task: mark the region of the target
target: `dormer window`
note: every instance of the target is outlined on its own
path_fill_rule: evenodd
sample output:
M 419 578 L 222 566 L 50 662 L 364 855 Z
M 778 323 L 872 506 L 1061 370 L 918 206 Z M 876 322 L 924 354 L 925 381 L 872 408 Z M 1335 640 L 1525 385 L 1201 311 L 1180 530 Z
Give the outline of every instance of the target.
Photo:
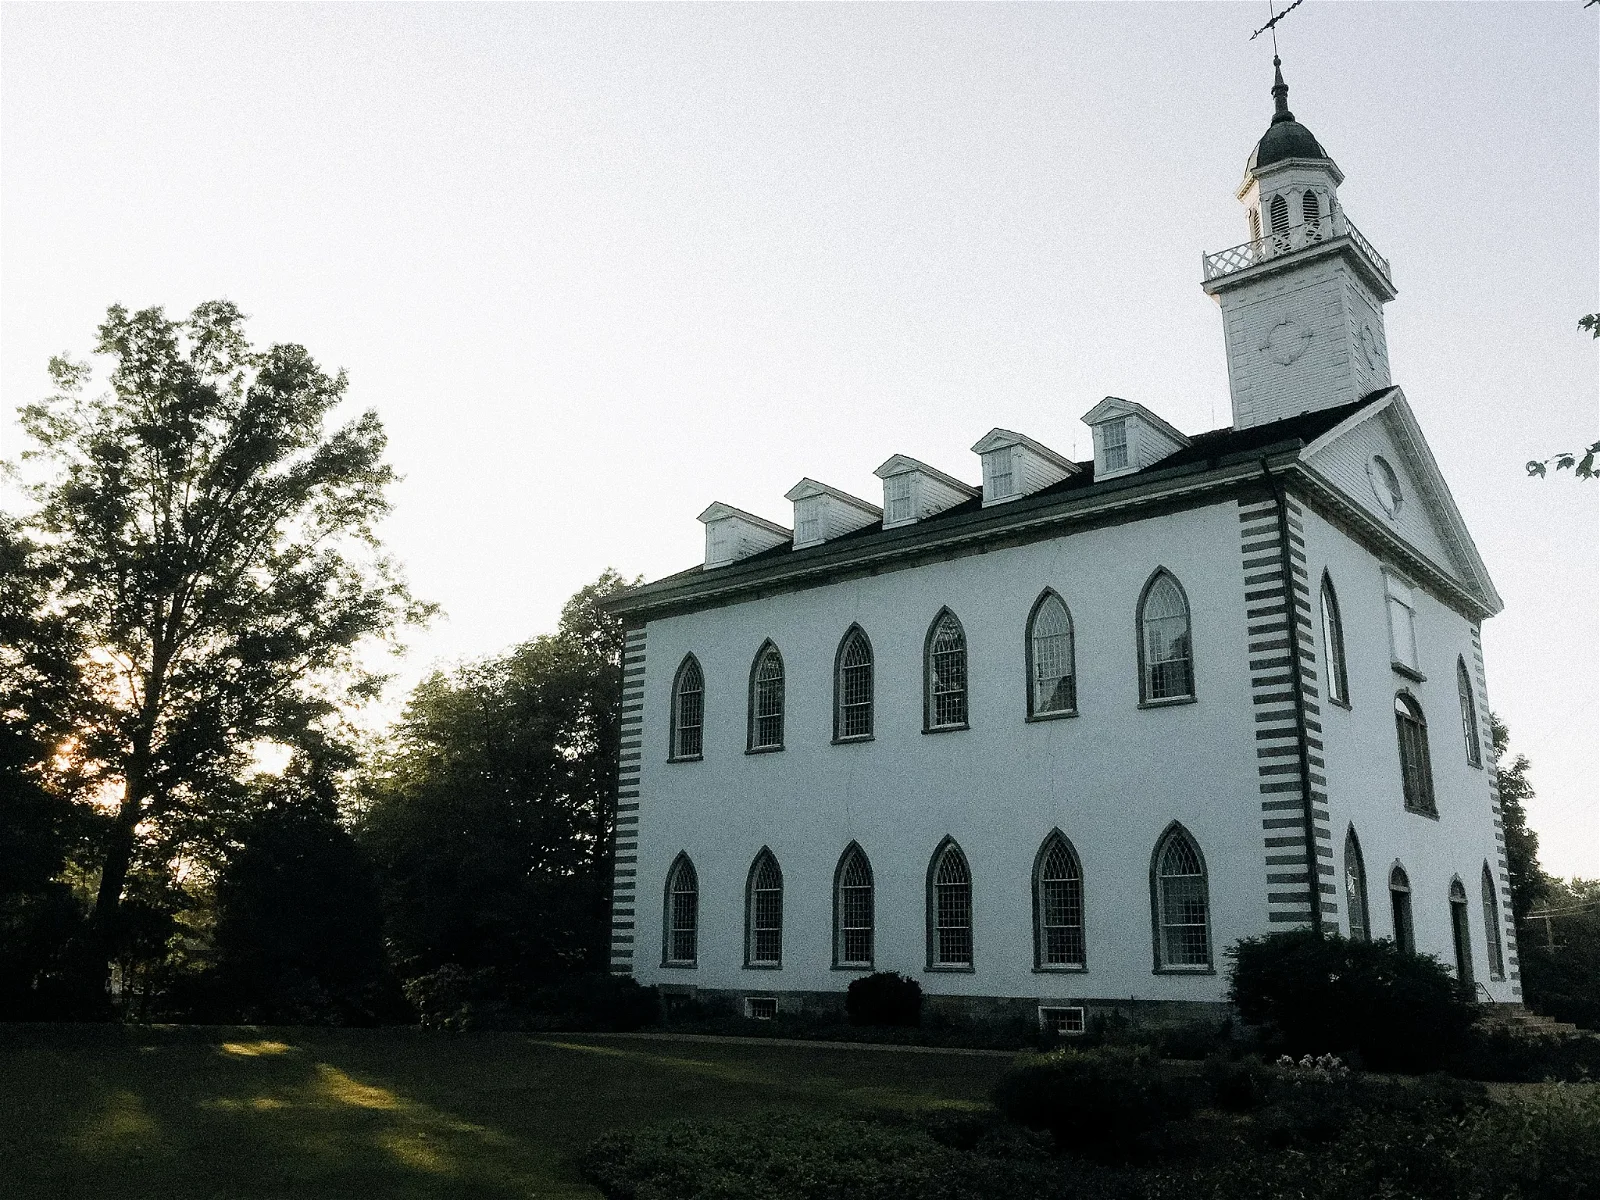
M 778 546 L 790 540 L 790 529 L 718 501 L 709 506 L 698 518 L 706 527 L 706 546 L 705 569 L 713 569 Z
M 883 512 L 876 506 L 822 483 L 806 478 L 790 489 L 785 497 L 794 503 L 795 534 L 792 548 L 799 550 L 818 545 L 850 532 L 879 522 Z
M 987 500 L 999 500 L 1009 498 L 1015 494 L 1012 447 L 1007 447 L 983 455 L 984 483 L 985 496 Z
M 878 467 L 874 473 L 884 482 L 884 502 L 883 525 L 885 529 L 897 528 L 920 521 L 957 505 L 979 494 L 978 490 L 922 462 L 904 455 L 895 455 Z
M 1190 444 L 1190 439 L 1142 405 L 1116 397 L 1107 397 L 1082 417 L 1093 432 L 1095 475 L 1097 481 L 1135 472 L 1158 463 L 1179 449 Z
M 1077 472 L 1079 468 L 1076 464 L 1030 438 L 1012 431 L 995 428 L 971 448 L 980 456 L 983 466 L 983 504 L 987 506 L 1033 494 Z
M 1124 418 L 1104 423 L 1103 432 L 1103 454 L 1106 470 L 1120 470 L 1128 466 L 1127 439 L 1127 420 Z
M 884 483 L 886 504 L 885 525 L 893 525 L 906 523 L 914 519 L 913 500 L 913 480 L 910 473 L 889 477 Z
M 817 542 L 822 540 L 821 497 L 810 497 L 796 503 L 796 519 L 795 540 L 796 544 Z

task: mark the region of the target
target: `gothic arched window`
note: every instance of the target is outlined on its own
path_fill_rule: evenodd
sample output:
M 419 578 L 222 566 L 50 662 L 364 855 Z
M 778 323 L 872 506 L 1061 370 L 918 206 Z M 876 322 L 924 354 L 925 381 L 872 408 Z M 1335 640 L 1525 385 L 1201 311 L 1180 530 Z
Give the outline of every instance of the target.
M 859 845 L 852 842 L 841 857 L 835 874 L 835 938 L 834 961 L 836 966 L 870 968 L 874 958 L 874 883 L 869 861 Z
M 748 877 L 746 904 L 746 967 L 776 967 L 781 965 L 783 913 L 783 884 L 781 870 L 770 850 L 763 848 L 755 858 Z
M 1411 890 L 1407 874 L 1400 864 L 1396 863 L 1391 870 L 1389 882 L 1392 921 L 1396 946 L 1404 953 L 1415 953 L 1415 947 L 1412 918 Z
M 1270 231 L 1275 234 L 1285 233 L 1289 228 L 1289 218 L 1287 201 L 1283 195 L 1277 195 L 1271 198 L 1269 206 L 1269 221 Z
M 1451 880 L 1448 893 L 1450 909 L 1453 948 L 1455 957 L 1457 983 L 1470 989 L 1474 981 L 1470 935 L 1469 910 L 1466 889 L 1458 877 Z
M 1085 945 L 1082 871 L 1078 858 L 1069 841 L 1057 829 L 1046 838 L 1036 857 L 1033 882 L 1035 925 L 1035 965 L 1039 968 L 1082 968 L 1085 964 Z
M 1174 823 L 1158 843 L 1152 861 L 1152 890 L 1157 930 L 1156 959 L 1158 970 L 1210 968 L 1208 878 L 1198 846 L 1182 826 Z
M 1458 656 L 1457 673 L 1458 693 L 1467 762 L 1474 767 L 1481 767 L 1481 733 L 1476 713 L 1472 681 L 1463 658 Z
M 967 652 L 964 632 L 959 620 L 946 608 L 935 619 L 929 631 L 925 651 L 925 730 L 966 729 L 968 720 Z
M 858 626 L 852 626 L 842 640 L 836 656 L 834 740 L 839 741 L 865 739 L 873 737 L 874 707 L 874 668 L 872 648 L 863 630 Z
M 1394 706 L 1405 808 L 1432 816 L 1437 816 L 1431 772 L 1426 723 L 1421 708 L 1407 692 L 1396 693 Z
M 928 888 L 929 968 L 971 968 L 973 961 L 972 892 L 970 869 L 962 851 L 952 839 L 947 838 L 936 851 L 930 865 Z
M 700 759 L 703 748 L 704 691 L 703 673 L 693 654 L 686 656 L 679 668 L 673 685 L 670 758 L 676 761 Z
M 1027 632 L 1029 687 L 1028 713 L 1030 717 L 1066 715 L 1076 711 L 1074 632 L 1070 614 L 1065 604 L 1054 591 L 1047 590 L 1036 603 L 1028 623 Z
M 1343 627 L 1336 594 L 1330 577 L 1324 573 L 1321 590 L 1322 623 L 1328 696 L 1330 702 L 1350 707 Z
M 1347 834 L 1344 851 L 1345 888 L 1350 940 L 1364 942 L 1370 940 L 1371 932 L 1367 893 L 1367 884 L 1364 863 L 1357 835 L 1352 827 Z
M 698 883 L 694 867 L 686 853 L 680 853 L 669 870 L 665 888 L 663 912 L 664 922 L 663 963 L 670 966 L 695 966 L 697 952 Z
M 1495 979 L 1503 979 L 1505 974 L 1501 930 L 1502 920 L 1497 892 L 1489 866 L 1485 861 L 1481 875 L 1481 899 L 1485 925 L 1488 955 L 1491 977 Z
M 784 736 L 784 665 L 780 654 L 775 645 L 768 640 L 758 652 L 752 667 L 750 685 L 748 751 L 783 749 Z
M 1306 190 L 1302 198 L 1302 215 L 1305 222 L 1310 223 L 1318 221 L 1321 215 L 1319 201 L 1316 191 Z
M 1190 618 L 1188 605 L 1181 586 L 1170 573 L 1162 568 L 1152 576 L 1141 598 L 1138 611 L 1141 702 L 1192 698 L 1194 689 Z

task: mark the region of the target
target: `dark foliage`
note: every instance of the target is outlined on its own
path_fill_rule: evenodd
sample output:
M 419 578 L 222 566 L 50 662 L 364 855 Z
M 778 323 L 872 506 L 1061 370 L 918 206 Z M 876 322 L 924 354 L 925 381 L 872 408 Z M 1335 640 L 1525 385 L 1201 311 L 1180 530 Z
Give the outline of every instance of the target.
M 1207 1089 L 1210 1103 L 1219 1109 L 1229 1112 L 1248 1112 L 1259 1108 L 1266 1103 L 1274 1081 L 1274 1072 L 1254 1056 L 1234 1058 L 1219 1054 L 1206 1059 L 1202 1069 L 1202 1077 Z
M 922 1023 L 922 991 L 918 981 L 894 972 L 878 972 L 852 981 L 847 988 L 846 1009 L 851 1024 L 866 1026 L 915 1027 Z
M 1433 957 L 1403 953 L 1389 941 L 1362 942 L 1305 930 L 1240 940 L 1228 953 L 1232 961 L 1229 996 L 1246 1022 L 1265 1027 L 1270 1037 L 1291 1055 L 1358 1052 L 1368 1067 L 1423 1072 L 1436 1069 L 1464 1045 L 1474 1012 L 1448 971 Z
M 1203 1112 L 1165 1125 L 1166 1137 L 1143 1139 L 1150 1157 L 1139 1166 L 1105 1164 L 1075 1153 L 1051 1155 L 1039 1135 L 998 1124 L 984 1113 L 878 1114 L 825 1118 L 777 1113 L 736 1120 L 658 1125 L 603 1137 L 585 1154 L 585 1170 L 611 1200 L 882 1200 L 919 1197 L 983 1200 L 1459 1200 L 1593 1200 L 1600 1195 L 1600 1093 L 1586 1090 L 1490 1102 L 1482 1088 L 1432 1076 L 1419 1080 L 1322 1078 L 1272 1070 L 1271 1096 L 1247 1117 Z
M 405 991 L 423 1026 L 453 1031 L 484 1029 L 629 1031 L 657 1022 L 658 1006 L 654 989 L 640 986 L 631 977 L 602 974 L 560 976 L 544 986 L 527 989 L 514 980 L 508 982 L 492 967 L 470 973 L 452 964 L 407 981 Z
M 425 987 L 467 987 L 478 1010 L 527 1003 L 531 993 L 564 975 L 600 972 L 610 967 L 609 888 L 613 836 L 622 628 L 598 603 L 626 583 L 609 571 L 567 603 L 557 634 L 537 638 L 499 658 L 426 680 L 415 689 L 389 750 L 367 775 L 367 805 L 357 833 L 377 867 L 397 967 L 406 979 L 419 980 L 452 966 L 471 982 L 463 985 L 451 974 Z
M 1527 774 L 1530 764 L 1525 755 L 1518 754 L 1508 762 L 1509 731 L 1496 714 L 1491 713 L 1492 759 L 1497 778 L 1506 848 L 1506 856 L 1514 918 L 1520 925 L 1529 910 L 1543 900 L 1548 884 L 1538 862 L 1538 834 L 1528 826 L 1525 805 L 1535 795 Z
M 1505 1082 L 1600 1082 L 1600 1037 L 1593 1034 L 1556 1034 L 1479 1026 L 1474 1028 L 1465 1045 L 1447 1064 L 1451 1073 L 1463 1078 Z
M 273 1024 L 375 1024 L 409 1017 L 396 980 L 387 967 L 382 934 L 383 922 L 371 866 L 339 818 L 335 782 L 324 767 L 300 755 L 280 777 L 264 786 L 247 816 L 234 827 L 215 887 L 214 965 L 189 986 L 176 986 L 168 1003 L 181 1007 L 187 1000 L 205 1020 Z
M 1059 1145 L 1106 1159 L 1126 1158 L 1140 1148 L 1141 1138 L 1166 1120 L 1184 1114 L 1193 1100 L 1193 1090 L 1174 1078 L 1151 1052 L 1134 1048 L 1110 1047 L 1098 1050 L 1058 1050 L 1019 1065 L 1007 1073 L 996 1086 L 993 1096 L 995 1106 L 1012 1120 L 1029 1128 L 1049 1131 Z
M 1546 918 L 1533 917 L 1520 927 L 1518 948 L 1524 993 L 1528 1006 L 1545 1015 L 1591 1030 L 1600 1030 L 1600 880 L 1563 880 L 1546 878 L 1541 907 L 1552 914 Z
M 1134 1200 L 1138 1196 L 1117 1173 L 1086 1164 L 1049 1159 L 1038 1142 L 980 1119 L 936 1117 L 926 1124 L 892 1117 L 817 1117 L 778 1112 L 740 1120 L 672 1123 L 607 1135 L 591 1146 L 584 1157 L 585 1172 L 611 1200 L 909 1200 Z

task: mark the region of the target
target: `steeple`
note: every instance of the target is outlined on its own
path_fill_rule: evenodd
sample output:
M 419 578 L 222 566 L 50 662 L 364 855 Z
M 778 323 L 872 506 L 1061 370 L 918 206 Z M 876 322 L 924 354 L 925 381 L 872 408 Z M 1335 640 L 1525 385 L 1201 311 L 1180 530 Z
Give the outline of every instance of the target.
M 1344 175 L 1308 128 L 1291 112 L 1280 58 L 1274 55 L 1273 117 L 1253 149 L 1236 195 L 1246 209 L 1249 241 L 1203 258 L 1204 288 L 1223 308 L 1235 426 L 1244 427 L 1346 403 L 1390 382 L 1381 306 L 1396 295 L 1387 263 L 1348 220 L 1337 197 Z

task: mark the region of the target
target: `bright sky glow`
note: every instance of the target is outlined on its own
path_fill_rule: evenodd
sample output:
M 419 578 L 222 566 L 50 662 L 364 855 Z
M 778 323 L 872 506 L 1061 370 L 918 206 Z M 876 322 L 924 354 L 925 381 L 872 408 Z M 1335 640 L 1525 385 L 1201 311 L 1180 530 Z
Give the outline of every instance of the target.
M 656 577 L 700 560 L 699 511 L 716 498 L 789 523 L 783 492 L 806 474 L 875 500 L 874 465 L 901 451 L 976 481 L 971 442 L 998 424 L 1085 458 L 1090 440 L 1078 417 L 1107 393 L 1138 400 L 1190 433 L 1229 421 L 1220 319 L 1199 285 L 1200 256 L 1248 236 L 1233 190 L 1270 113 L 1270 43 L 1247 41 L 1266 4 L 942 6 L 4 6 L 1 58 L 0 455 L 20 449 L 12 409 L 45 393 L 48 355 L 85 351 L 109 302 L 181 311 L 226 296 L 252 315 L 256 340 L 293 339 L 352 375 L 352 405 L 380 410 L 404 481 L 386 535 L 420 595 L 441 602 L 449 617 L 416 641 L 406 672 L 494 651 L 553 626 L 561 601 L 607 566 Z M 1341 201 L 1393 266 L 1400 296 L 1388 309 L 1391 358 L 1508 607 L 1485 632 L 1491 702 L 1535 765 L 1535 823 L 1549 870 L 1597 875 L 1597 488 L 1565 478 L 1530 482 L 1521 464 L 1597 436 L 1596 348 L 1574 326 L 1597 302 L 1596 13 L 1577 4 L 1341 4 L 1316 0 L 1285 20 L 1281 42 L 1293 108 L 1345 170 Z

